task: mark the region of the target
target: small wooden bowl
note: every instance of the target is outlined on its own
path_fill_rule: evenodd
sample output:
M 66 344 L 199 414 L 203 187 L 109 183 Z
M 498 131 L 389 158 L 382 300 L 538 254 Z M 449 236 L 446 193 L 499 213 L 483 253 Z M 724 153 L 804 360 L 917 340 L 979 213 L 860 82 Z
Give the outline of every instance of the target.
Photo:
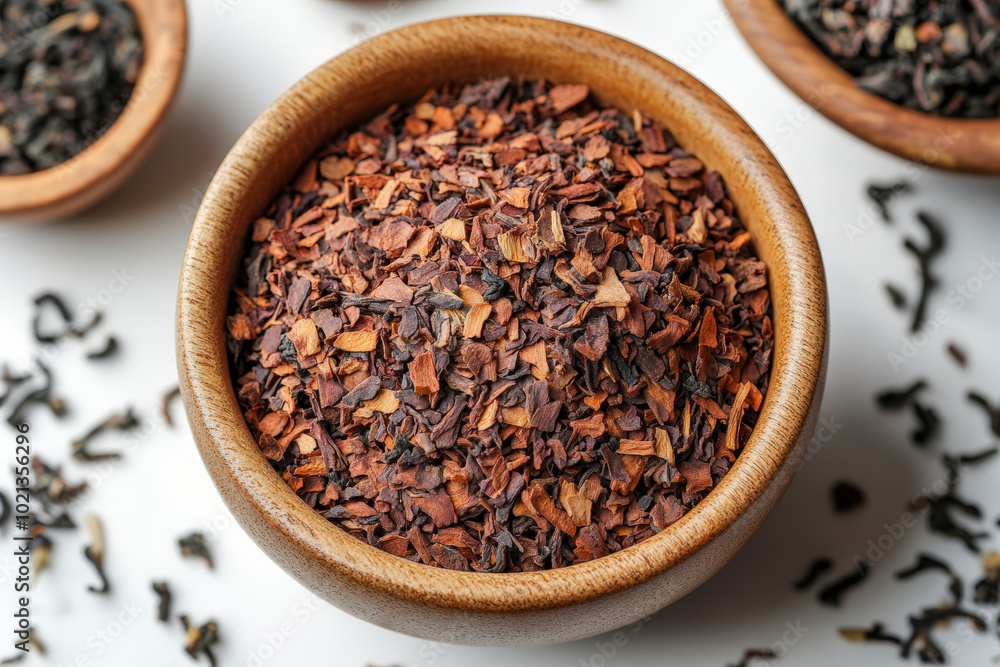
M 29 221 L 67 217 L 95 204 L 118 188 L 149 154 L 162 129 L 162 123 L 178 89 L 185 61 L 187 44 L 187 18 L 184 0 L 126 0 L 138 19 L 144 46 L 144 62 L 133 92 L 124 110 L 104 135 L 73 158 L 55 167 L 24 175 L 0 176 L 0 216 Z
M 812 432 L 825 378 L 827 341 L 827 300 L 822 262 L 811 225 L 792 186 L 766 147 L 731 109 L 694 78 L 659 57 L 628 42 L 583 27 L 542 19 L 505 16 L 479 16 L 440 20 L 404 28 L 373 39 L 323 65 L 295 85 L 257 119 L 232 149 L 211 183 L 192 230 L 180 281 L 177 333 L 178 362 L 185 405 L 205 464 L 226 502 L 245 529 L 278 564 L 320 596 L 355 615 L 394 630 L 439 641 L 483 645 L 517 645 L 560 642 L 592 635 L 638 620 L 688 593 L 721 568 L 755 533 L 791 482 Z M 244 421 L 233 390 L 224 338 L 226 308 L 235 274 L 244 254 L 250 224 L 323 141 L 376 115 L 395 102 L 414 100 L 432 86 L 517 74 L 560 82 L 585 82 L 595 94 L 629 112 L 637 108 L 672 131 L 679 142 L 724 176 L 732 197 L 769 267 L 777 340 L 770 389 L 752 437 L 730 472 L 703 502 L 674 525 L 642 543 L 601 559 L 552 571 L 504 574 L 465 573 L 430 567 L 395 557 L 350 537 L 300 500 L 265 460 Z
M 1000 120 L 978 120 L 946 118 L 905 108 L 861 89 L 850 75 L 819 49 L 774 0 L 723 0 L 736 24 L 749 44 L 769 69 L 803 100 L 841 127 L 874 146 L 903 158 L 942 169 L 971 173 L 1000 174 Z

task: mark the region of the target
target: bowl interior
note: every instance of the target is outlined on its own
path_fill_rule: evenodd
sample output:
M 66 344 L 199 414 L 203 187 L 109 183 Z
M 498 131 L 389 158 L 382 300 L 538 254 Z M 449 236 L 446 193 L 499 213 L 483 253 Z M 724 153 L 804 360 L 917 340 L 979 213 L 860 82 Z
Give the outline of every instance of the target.
M 186 55 L 187 21 L 184 0 L 126 0 L 138 19 L 144 46 L 144 62 L 132 94 L 121 114 L 103 135 L 73 158 L 55 167 L 24 175 L 0 176 L 0 213 L 30 220 L 65 216 L 91 205 L 118 187 L 146 156 L 152 147 L 170 104 L 178 89 Z
M 287 542 L 279 546 L 260 533 L 254 535 L 277 560 L 281 549 L 299 549 L 326 569 L 347 575 L 361 585 L 443 606 L 486 611 L 539 608 L 563 605 L 630 587 L 677 564 L 722 533 L 767 489 L 792 452 L 819 389 L 826 348 L 826 292 L 821 262 L 812 229 L 793 189 L 763 144 L 731 109 L 693 78 L 655 55 L 622 40 L 573 25 L 539 19 L 485 16 L 443 20 L 406 28 L 378 37 L 320 67 L 288 91 L 250 127 L 227 157 L 208 190 L 192 232 L 184 262 L 178 306 L 178 356 L 186 407 L 206 465 L 235 513 L 263 513 Z M 682 145 L 724 176 L 735 204 L 769 268 L 776 327 L 775 355 L 770 388 L 758 425 L 733 469 L 702 503 L 674 525 L 642 543 L 600 559 L 554 571 L 497 575 L 455 572 L 412 563 L 359 542 L 331 524 L 300 500 L 269 466 L 246 427 L 232 389 L 223 337 L 225 312 L 235 272 L 240 265 L 249 225 L 322 141 L 385 110 L 391 103 L 416 99 L 429 88 L 448 82 L 467 82 L 487 77 L 519 75 L 588 84 L 595 94 L 628 112 L 637 108 L 670 130 Z
M 962 119 L 941 117 L 900 106 L 860 88 L 849 74 L 824 53 L 784 11 L 775 0 L 723 0 L 736 24 L 751 47 L 771 71 L 804 101 L 838 125 L 872 145 L 919 164 L 925 164 L 939 168 L 972 173 L 1000 173 L 1000 119 Z

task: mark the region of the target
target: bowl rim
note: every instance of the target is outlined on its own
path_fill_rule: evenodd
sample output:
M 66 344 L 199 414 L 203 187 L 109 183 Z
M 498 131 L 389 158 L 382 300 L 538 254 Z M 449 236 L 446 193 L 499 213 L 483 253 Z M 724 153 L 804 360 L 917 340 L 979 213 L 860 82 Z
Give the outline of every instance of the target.
M 845 130 L 875 147 L 917 164 L 965 173 L 1000 174 L 1000 119 L 974 119 L 939 116 L 905 107 L 860 88 L 850 74 L 820 49 L 775 0 L 723 0 L 725 6 L 745 40 L 768 69 L 803 101 Z
M 330 574 L 390 597 L 400 597 L 439 607 L 478 613 L 525 611 L 568 606 L 635 587 L 682 562 L 728 530 L 767 489 L 794 455 L 816 398 L 821 394 L 828 345 L 825 278 L 817 242 L 803 207 L 783 171 L 763 143 L 731 108 L 693 77 L 656 54 L 617 37 L 569 23 L 548 19 L 506 15 L 477 15 L 436 20 L 405 27 L 375 37 L 325 63 L 292 86 L 249 127 L 222 163 L 207 191 L 192 229 L 182 268 L 178 298 L 176 340 L 182 395 L 196 441 L 214 482 L 242 524 L 256 538 L 260 533 L 240 515 L 244 511 L 263 517 L 270 535 L 260 543 L 269 554 L 276 550 L 272 533 L 281 533 L 283 550 L 297 550 Z M 684 103 L 705 114 L 703 124 L 715 143 L 736 145 L 737 179 L 727 179 L 731 190 L 754 185 L 767 215 L 759 215 L 788 286 L 787 309 L 777 320 L 771 385 L 756 428 L 734 466 L 709 496 L 671 527 L 632 547 L 582 564 L 537 572 L 496 574 L 455 572 L 405 560 L 355 539 L 307 506 L 267 463 L 247 427 L 235 399 L 222 332 L 226 313 L 211 312 L 217 303 L 227 304 L 231 286 L 220 263 L 237 238 L 235 229 L 261 213 L 242 210 L 240 201 L 251 195 L 252 173 L 266 167 L 259 153 L 266 144 L 291 137 L 295 123 L 315 101 L 308 91 L 330 72 L 352 71 L 356 79 L 398 53 L 402 46 L 420 48 L 422 30 L 456 35 L 463 29 L 558 38 L 574 48 L 627 59 L 640 81 L 667 84 Z
M 144 57 L 138 78 L 125 107 L 103 135 L 70 159 L 52 167 L 27 174 L 0 176 L 0 214 L 11 217 L 22 216 L 31 219 L 51 217 L 91 205 L 118 186 L 147 154 L 178 91 L 186 60 L 188 36 L 188 19 L 184 0 L 123 0 L 136 16 L 144 47 Z M 71 200 L 81 199 L 81 205 L 74 205 Z

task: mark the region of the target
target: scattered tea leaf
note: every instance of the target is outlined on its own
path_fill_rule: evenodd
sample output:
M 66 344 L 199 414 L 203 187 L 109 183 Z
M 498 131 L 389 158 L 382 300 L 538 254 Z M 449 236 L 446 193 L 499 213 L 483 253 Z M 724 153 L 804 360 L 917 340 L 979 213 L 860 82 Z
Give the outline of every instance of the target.
M 191 658 L 198 660 L 200 655 L 205 655 L 211 667 L 217 667 L 217 660 L 214 654 L 212 647 L 219 642 L 218 626 L 216 622 L 211 620 L 198 627 L 192 626 L 186 615 L 180 615 L 180 619 L 186 634 L 187 642 L 184 649 Z
M 124 413 L 112 415 L 94 427 L 83 436 L 72 443 L 71 448 L 73 460 L 84 462 L 88 462 L 117 459 L 121 457 L 120 453 L 114 452 L 94 453 L 89 451 L 89 446 L 92 440 L 105 431 L 116 430 L 124 432 L 140 427 L 140 423 L 130 407 Z
M 104 569 L 104 537 L 103 528 L 99 519 L 93 514 L 88 514 L 85 518 L 85 524 L 91 536 L 91 544 L 84 548 L 84 555 L 94 566 L 101 581 L 101 587 L 88 586 L 88 590 L 95 593 L 106 594 L 110 592 L 110 585 Z
M 834 506 L 834 510 L 838 513 L 848 513 L 864 505 L 866 498 L 864 493 L 860 487 L 853 483 L 848 481 L 839 481 L 832 486 L 831 491 L 831 496 Z
M 827 572 L 833 568 L 833 562 L 830 558 L 821 557 L 813 561 L 807 570 L 800 579 L 793 583 L 793 587 L 797 590 L 806 590 L 810 588 Z
M 182 556 L 202 558 L 208 565 L 210 569 L 214 569 L 214 564 L 205 536 L 201 533 L 196 532 L 179 539 L 178 543 L 180 547 Z
M 104 346 L 91 352 L 87 353 L 86 358 L 92 360 L 100 360 L 110 358 L 116 355 L 120 347 L 117 338 L 113 336 L 109 336 L 106 340 Z
M 158 598 L 158 620 L 162 622 L 168 622 L 171 614 L 172 594 L 167 582 L 153 582 L 152 589 L 156 594 Z
M 859 560 L 854 571 L 829 585 L 820 591 L 818 597 L 819 601 L 823 604 L 831 606 L 839 606 L 842 600 L 844 594 L 864 581 L 872 566 L 866 561 Z

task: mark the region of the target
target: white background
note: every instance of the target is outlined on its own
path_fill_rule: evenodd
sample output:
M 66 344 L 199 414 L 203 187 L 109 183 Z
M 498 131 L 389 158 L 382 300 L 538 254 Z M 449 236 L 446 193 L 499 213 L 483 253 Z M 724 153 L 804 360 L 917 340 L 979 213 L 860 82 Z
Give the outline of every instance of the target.
M 872 177 L 886 181 L 906 175 L 905 163 L 869 147 L 817 115 L 784 88 L 751 53 L 717 1 L 563 0 L 480 2 L 474 10 L 554 15 L 618 34 L 682 64 L 728 101 L 771 144 L 809 209 L 826 261 L 833 324 L 830 371 L 822 417 L 835 426 L 817 446 L 776 512 L 752 543 L 709 583 L 656 616 L 609 657 L 611 635 L 558 646 L 502 650 L 439 646 L 378 629 L 319 602 L 266 558 L 229 516 L 205 472 L 185 425 L 169 430 L 156 418 L 159 396 L 175 383 L 173 328 L 177 276 L 195 207 L 214 169 L 250 121 L 293 82 L 364 35 L 473 9 L 469 2 L 410 0 L 393 15 L 387 3 L 326 0 L 197 0 L 191 3 L 191 47 L 186 79 L 162 140 L 151 157 L 123 189 L 93 210 L 72 220 L 38 227 L 0 223 L 0 357 L 24 366 L 36 352 L 29 333 L 30 300 L 43 289 L 59 289 L 76 305 L 95 299 L 106 304 L 101 333 L 114 332 L 124 343 L 119 359 L 102 363 L 83 361 L 84 350 L 101 344 L 102 335 L 52 351 L 59 394 L 69 402 L 72 413 L 58 423 L 41 409 L 30 415 L 36 453 L 54 461 L 68 458 L 69 443 L 106 415 L 132 404 L 144 419 L 143 434 L 122 461 L 102 468 L 67 463 L 69 479 L 89 477 L 95 490 L 73 510 L 97 512 L 106 522 L 113 595 L 99 597 L 83 590 L 94 576 L 82 557 L 83 535 L 58 535 L 52 566 L 37 582 L 31 608 L 39 636 L 48 643 L 49 657 L 30 656 L 27 665 L 185 665 L 180 624 L 159 625 L 149 581 L 167 578 L 175 592 L 175 608 L 199 623 L 216 618 L 224 641 L 217 650 L 222 665 L 328 665 L 506 666 L 511 665 L 720 665 L 736 663 L 745 648 L 778 645 L 782 665 L 883 664 L 897 660 L 890 646 L 846 644 L 835 628 L 882 619 L 894 632 L 906 633 L 906 614 L 947 599 L 943 577 L 932 575 L 902 583 L 892 577 L 922 550 L 941 555 L 961 567 L 970 585 L 979 574 L 978 560 L 960 545 L 928 533 L 923 521 L 893 538 L 884 526 L 899 521 L 910 499 L 942 477 L 939 452 L 978 450 L 992 441 L 984 417 L 963 399 L 973 386 L 1000 400 L 1000 359 L 996 354 L 1000 280 L 985 280 L 972 300 L 959 304 L 947 296 L 1000 250 L 996 181 L 920 170 L 914 180 L 916 194 L 898 202 L 892 227 L 871 218 L 863 188 Z M 935 267 L 943 285 L 930 304 L 947 319 L 898 370 L 888 360 L 902 349 L 908 317 L 890 307 L 881 284 L 889 279 L 914 295 L 915 263 L 900 247 L 906 234 L 925 242 L 912 216 L 921 207 L 948 221 L 949 248 Z M 873 393 L 919 376 L 931 378 L 930 400 L 944 418 L 943 437 L 927 451 L 916 450 L 906 438 L 909 416 L 877 413 Z M 837 574 L 849 571 L 854 555 L 877 559 L 870 581 L 848 595 L 841 610 L 821 607 L 812 593 L 796 593 L 790 586 L 814 557 L 826 554 L 837 562 Z M 966 475 L 965 495 L 984 501 L 987 517 L 978 525 L 996 535 L 999 492 L 994 481 L 1000 460 Z M 954 664 L 988 664 L 1000 649 L 993 630 L 970 641 L 956 632 L 940 632 L 941 644 L 954 640 Z M 865 510 L 845 517 L 831 512 L 828 488 L 838 478 L 854 479 L 870 494 Z M 0 547 L 0 657 L 10 654 L 11 561 L 7 547 Z M 176 537 L 197 528 L 210 535 L 218 569 L 177 556 Z M 959 369 L 943 350 L 952 339 L 969 353 L 970 369 Z M 127 276 L 127 287 L 113 294 L 115 271 Z M 0 450 L 13 457 L 13 432 Z M 804 628 L 801 638 L 786 632 L 789 623 Z M 867 552 L 881 538 L 885 553 Z M 98 444 L 120 446 L 116 434 Z

